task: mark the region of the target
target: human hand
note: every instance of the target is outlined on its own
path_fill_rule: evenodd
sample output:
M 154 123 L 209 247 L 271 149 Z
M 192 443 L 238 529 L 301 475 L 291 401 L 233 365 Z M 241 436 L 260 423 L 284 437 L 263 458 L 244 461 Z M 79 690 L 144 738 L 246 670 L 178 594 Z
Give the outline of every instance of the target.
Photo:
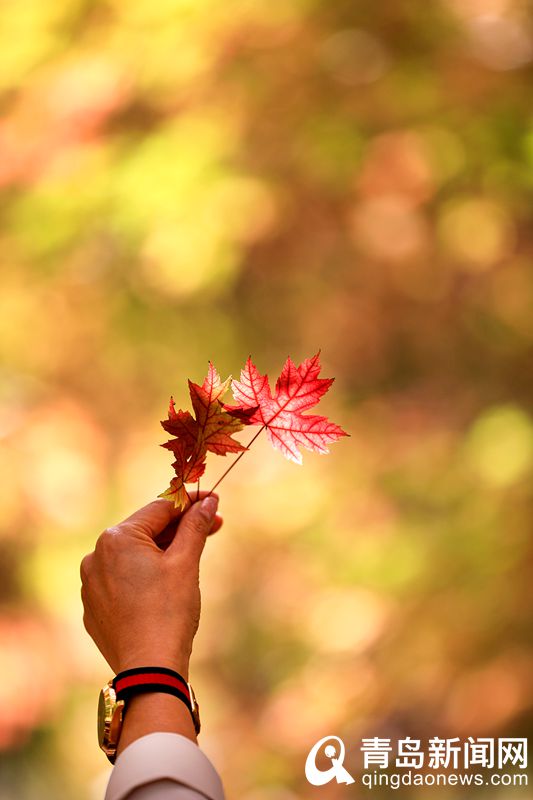
M 176 670 L 186 679 L 193 639 L 198 627 L 200 614 L 199 563 L 207 536 L 222 527 L 222 519 L 216 513 L 219 497 L 201 492 L 199 502 L 195 502 L 185 513 L 177 512 L 169 501 L 162 499 L 151 502 L 116 526 L 106 529 L 97 540 L 94 552 L 85 556 L 81 563 L 82 597 L 84 608 L 84 625 L 114 672 L 141 666 L 164 666 Z

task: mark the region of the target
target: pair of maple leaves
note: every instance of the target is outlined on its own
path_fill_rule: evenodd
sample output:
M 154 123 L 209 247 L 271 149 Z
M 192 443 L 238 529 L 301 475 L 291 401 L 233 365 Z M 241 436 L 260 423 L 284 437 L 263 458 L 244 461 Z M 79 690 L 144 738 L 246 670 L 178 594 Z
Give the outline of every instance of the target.
M 282 452 L 285 457 L 297 463 L 302 464 L 300 446 L 323 454 L 328 452 L 327 445 L 349 434 L 323 416 L 302 413 L 314 406 L 329 389 L 334 379 L 320 378 L 320 361 L 318 352 L 314 357 L 304 360 L 297 368 L 289 356 L 272 392 L 267 375 L 261 375 L 249 357 L 242 372 L 240 381 L 228 379 L 222 382 L 217 371 L 210 361 L 207 377 L 201 385 L 188 381 L 194 416 L 188 411 L 176 410 L 174 401 L 171 396 L 167 419 L 160 422 L 163 428 L 174 437 L 162 445 L 173 453 L 175 459 L 172 465 L 175 472 L 168 489 L 158 496 L 172 500 L 176 508 L 183 509 L 191 503 L 185 484 L 198 482 L 205 471 L 207 452 L 219 455 L 239 454 L 230 469 L 248 448 L 234 439 L 233 435 L 247 425 L 260 425 L 260 430 L 252 440 L 266 427 L 270 443 Z M 235 405 L 226 405 L 222 399 L 231 384 Z

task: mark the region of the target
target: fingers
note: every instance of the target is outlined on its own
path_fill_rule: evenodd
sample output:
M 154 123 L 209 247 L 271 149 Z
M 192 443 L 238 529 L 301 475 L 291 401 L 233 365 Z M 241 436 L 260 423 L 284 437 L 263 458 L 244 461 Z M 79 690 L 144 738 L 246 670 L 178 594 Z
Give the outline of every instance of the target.
M 176 534 L 178 526 L 178 521 L 174 521 L 167 526 L 154 540 L 157 546 L 162 550 L 166 550 L 171 542 L 172 542 Z M 215 517 L 214 521 L 208 535 L 211 535 L 217 532 L 223 525 L 223 519 L 218 513 Z
M 203 500 L 193 504 L 191 508 L 185 512 L 179 523 L 175 537 L 168 547 L 166 552 L 169 557 L 176 555 L 186 555 L 198 562 L 204 547 L 206 538 L 212 530 L 216 522 L 216 512 L 218 504 L 218 496 L 211 495 Z
M 181 512 L 175 508 L 172 503 L 164 499 L 157 499 L 139 509 L 116 526 L 120 531 L 126 533 L 129 531 L 141 532 L 153 538 L 163 530 L 169 523 L 179 518 Z
M 217 532 L 222 527 L 223 523 L 223 519 L 220 515 L 216 514 L 215 517 L 213 524 L 208 534 L 209 535 L 211 535 Z
M 211 492 L 202 490 L 199 494 L 199 496 L 197 499 L 197 495 L 196 491 L 189 492 L 192 502 L 193 503 L 197 502 L 198 498 L 200 500 L 204 499 L 209 496 L 213 496 L 213 494 L 218 497 L 216 494 Z
M 138 510 L 121 522 L 116 528 L 122 533 L 134 532 L 144 534 L 154 539 L 171 523 L 176 521 L 181 517 L 184 512 L 175 508 L 172 502 L 162 498 L 151 502 Z M 199 497 L 202 499 L 206 498 L 210 493 L 206 491 L 201 491 Z M 193 493 L 193 497 L 196 497 L 196 493 Z

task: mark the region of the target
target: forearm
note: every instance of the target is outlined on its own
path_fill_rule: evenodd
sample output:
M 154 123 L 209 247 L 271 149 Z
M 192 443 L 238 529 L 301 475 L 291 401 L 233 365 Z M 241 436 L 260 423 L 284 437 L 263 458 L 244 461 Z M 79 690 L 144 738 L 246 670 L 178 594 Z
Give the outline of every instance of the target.
M 154 732 L 168 732 L 181 734 L 195 743 L 197 742 L 195 730 L 191 715 L 185 704 L 178 698 L 172 695 L 161 693 L 152 692 L 145 694 L 141 694 L 129 699 L 117 751 L 118 755 L 130 744 L 141 737 Z

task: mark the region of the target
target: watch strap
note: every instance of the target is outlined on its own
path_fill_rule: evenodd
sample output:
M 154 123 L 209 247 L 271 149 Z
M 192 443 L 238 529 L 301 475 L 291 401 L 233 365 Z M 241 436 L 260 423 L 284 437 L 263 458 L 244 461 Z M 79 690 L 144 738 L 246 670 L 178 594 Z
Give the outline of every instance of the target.
M 160 692 L 172 695 L 180 699 L 187 707 L 192 717 L 196 733 L 199 733 L 200 727 L 199 710 L 192 687 L 178 672 L 164 667 L 137 667 L 118 673 L 112 681 L 112 685 L 115 692 L 117 701 L 124 700 L 126 705 L 131 698 L 139 694 L 154 692 Z

